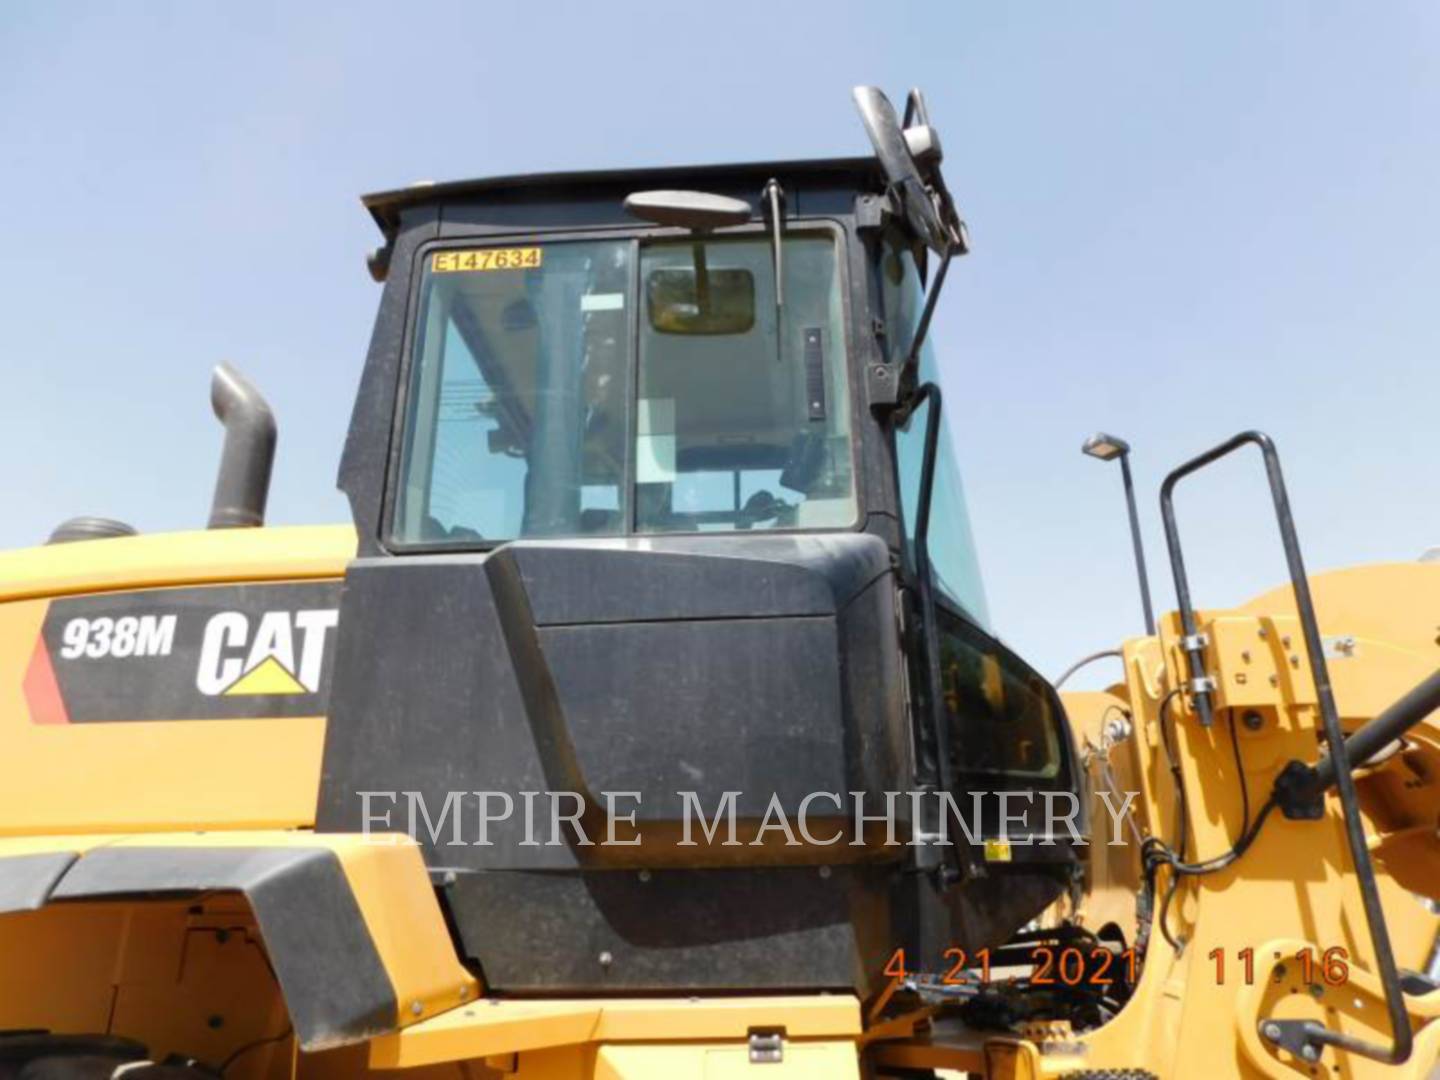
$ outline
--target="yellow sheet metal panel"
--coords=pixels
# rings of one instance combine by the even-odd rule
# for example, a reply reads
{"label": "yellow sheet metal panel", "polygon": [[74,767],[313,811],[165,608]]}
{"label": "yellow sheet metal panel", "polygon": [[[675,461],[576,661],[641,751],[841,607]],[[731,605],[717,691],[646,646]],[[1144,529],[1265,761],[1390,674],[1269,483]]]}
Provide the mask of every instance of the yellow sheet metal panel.
{"label": "yellow sheet metal panel", "polygon": [[396,994],[398,1026],[414,1025],[433,1015],[477,999],[480,987],[459,962],[417,845],[409,837],[388,837],[384,843],[361,835],[263,831],[227,831],[219,832],[127,836],[106,844],[110,847],[176,848],[269,847],[327,848],[337,856]]}
{"label": "yellow sheet metal panel", "polygon": [[324,717],[69,724],[37,723],[26,687],[48,604],[44,600],[0,604],[0,746],[0,836],[108,831],[169,830],[181,825],[195,828],[304,826],[313,822],[324,737]]}
{"label": "yellow sheet metal panel", "polygon": [[1298,618],[1288,616],[1264,617],[1221,615],[1204,620],[1201,625],[1210,642],[1206,650],[1207,671],[1216,681],[1215,708],[1277,708],[1283,703],[1313,705],[1317,700]]}
{"label": "yellow sheet metal panel", "polygon": [[[1440,562],[1410,562],[1361,565],[1312,575],[1309,582],[1323,634],[1344,632],[1416,650],[1437,649],[1436,636],[1440,629]],[[1291,587],[1287,583],[1253,599],[1240,609],[1247,613],[1294,614],[1295,608]]]}
{"label": "yellow sheet metal panel", "polygon": [[[170,1053],[192,1055],[207,1061],[222,1062],[242,1046],[259,1043],[241,1057],[257,1078],[263,1065],[287,1055],[289,1039],[282,1036],[290,1026],[285,1006],[271,973],[259,937],[242,903],[236,913],[196,912],[193,900],[125,905],[131,918],[121,944],[110,1029],[142,1040],[157,1058]],[[247,1074],[240,1067],[228,1073],[237,1080]]]}
{"label": "yellow sheet metal panel", "polygon": [[597,1055],[593,1080],[674,1080],[679,1077],[694,1077],[700,1080],[750,1080],[758,1075],[776,1080],[845,1080],[860,1077],[857,1055],[853,1044],[847,1041],[811,1042],[787,1042],[784,1047],[782,1060],[758,1065],[750,1063],[747,1044],[635,1044],[602,1046]]}
{"label": "yellow sheet metal panel", "polygon": [[47,1029],[69,1031],[105,1031],[114,1003],[113,981],[117,967],[117,947],[125,932],[127,915],[120,905],[76,904],[42,911],[13,913],[0,918],[0,1025],[0,1029]]}
{"label": "yellow sheet metal panel", "polygon": [[401,1068],[579,1043],[663,1043],[674,1040],[745,1040],[751,1028],[783,1028],[789,1039],[822,1038],[840,1039],[848,1048],[852,1068],[856,1053],[853,1041],[861,1031],[859,1003],[852,995],[816,995],[719,998],[536,1000],[484,999],[372,1042],[371,1068]]}
{"label": "yellow sheet metal panel", "polygon": [[302,827],[313,823],[324,737],[325,659],[333,653],[339,580],[355,546],[350,527],[223,530],[63,544],[0,554],[0,746],[0,835],[90,831]]}
{"label": "yellow sheet metal panel", "polygon": [[586,1043],[591,1040],[603,1004],[599,1001],[538,1001],[504,1000],[491,998],[436,1016],[401,1032],[371,1041],[370,1068],[393,1069],[477,1059],[497,1054],[523,1053],[534,1050]]}
{"label": "yellow sheet metal panel", "polygon": [[340,577],[356,548],[355,533],[349,525],[215,530],[147,535],[43,546],[0,553],[0,601],[83,592],[209,582]]}
{"label": "yellow sheet metal panel", "polygon": [[[407,837],[394,837],[382,844],[364,836],[275,830],[251,831],[228,830],[209,832],[161,833],[119,836],[21,837],[0,840],[0,858],[51,851],[83,853],[95,848],[190,849],[245,848],[324,848],[336,854],[397,999],[396,1027],[414,1024],[477,999],[480,987],[459,962],[417,845]],[[8,919],[25,916],[0,917],[0,926],[8,925]],[[93,907],[120,910],[120,904]]]}
{"label": "yellow sheet metal panel", "polygon": [[753,1026],[783,1028],[790,1038],[838,1036],[858,1037],[862,1028],[858,999],[846,994],[798,996],[667,999],[614,999],[606,1001],[596,1030],[596,1041],[620,1041],[653,1039],[668,1030],[683,1029],[686,1038],[724,1038],[744,1036]]}
{"label": "yellow sheet metal panel", "polygon": [[396,991],[400,1026],[405,1027],[477,1000],[482,987],[460,963],[419,849],[409,837],[395,837],[393,844],[376,843],[363,836],[323,835],[310,838],[321,840],[338,855],[373,940]]}
{"label": "yellow sheet metal panel", "polygon": [[79,853],[103,843],[113,841],[115,837],[102,834],[87,835],[43,836],[28,835],[0,837],[0,859],[15,856],[56,852]]}
{"label": "yellow sheet metal panel", "polygon": [[[244,905],[190,898],[121,902],[72,902],[0,917],[0,1029],[45,1027],[64,1032],[113,1031],[146,1044],[157,1059],[173,1052],[219,1063],[240,1047],[283,1034],[289,1026],[286,1012]],[[282,1039],[247,1050],[242,1065],[226,1073],[237,1080],[253,1080],[274,1075],[260,1068],[273,1056],[288,1053],[288,1040]]]}
{"label": "yellow sheet metal panel", "polygon": [[[1326,660],[1341,718],[1349,721],[1375,715],[1440,665],[1440,562],[1362,565],[1315,575],[1310,582],[1321,631],[1326,643]],[[1294,600],[1288,584],[1248,602],[1240,612],[1293,618]],[[1303,667],[1307,659],[1297,634],[1295,640]]]}
{"label": "yellow sheet metal panel", "polygon": [[[983,1034],[972,1032],[963,1040],[936,1036],[929,1032],[922,1032],[912,1037],[873,1044],[867,1048],[867,1061],[894,1069],[937,1070],[942,1077],[957,1078],[972,1074],[991,1076],[985,1072],[985,1043]],[[993,1074],[1001,1078],[1012,1075],[1004,1071]]]}

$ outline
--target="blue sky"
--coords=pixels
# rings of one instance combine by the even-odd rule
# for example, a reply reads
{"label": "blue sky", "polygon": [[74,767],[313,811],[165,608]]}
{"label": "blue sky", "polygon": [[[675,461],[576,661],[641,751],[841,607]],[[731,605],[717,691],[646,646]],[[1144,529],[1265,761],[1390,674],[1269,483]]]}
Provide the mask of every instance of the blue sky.
{"label": "blue sky", "polygon": [[[206,401],[209,366],[226,358],[253,376],[274,402],[282,425],[270,520],[281,523],[344,520],[334,472],[378,294],[362,264],[376,234],[355,196],[412,181],[555,169],[854,154],[866,146],[847,94],[854,83],[925,87],[947,151],[947,175],[971,226],[975,252],[954,270],[934,329],[992,612],[1000,632],[1048,673],[1139,628],[1118,472],[1077,452],[1090,430],[1108,428],[1132,440],[1158,605],[1172,605],[1154,493],[1168,467],[1243,427],[1261,426],[1279,441],[1310,567],[1411,558],[1440,541],[1434,413],[1440,394],[1440,138],[1440,8],[1419,3],[1136,5],[521,3],[6,3],[0,7],[0,308],[7,322],[0,401],[0,546],[26,546],[75,512],[109,513],[151,531],[203,524],[221,438]],[[1197,598],[1205,606],[1235,604],[1284,576],[1257,462],[1241,461],[1197,479],[1181,500]]]}

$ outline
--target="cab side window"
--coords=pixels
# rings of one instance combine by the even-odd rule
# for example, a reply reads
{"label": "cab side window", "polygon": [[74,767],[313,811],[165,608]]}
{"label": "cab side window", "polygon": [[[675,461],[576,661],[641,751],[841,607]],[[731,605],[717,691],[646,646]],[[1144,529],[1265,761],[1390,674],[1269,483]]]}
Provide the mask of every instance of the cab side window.
{"label": "cab side window", "polygon": [[[928,542],[936,589],[980,625],[988,625],[988,612],[960,475],[956,462],[948,421],[964,403],[951,382],[942,386],[946,396],[941,416]],[[918,270],[912,252],[893,237],[882,248],[881,283],[887,347],[892,365],[900,364],[909,351],[924,302]],[[918,503],[926,430],[934,398],[923,404],[895,434],[895,452],[907,550],[912,566],[915,514]],[[920,353],[919,381],[942,383],[929,335]]]}
{"label": "cab side window", "polygon": [[1061,778],[1066,761],[1061,739],[1065,724],[1059,698],[1052,686],[1003,644],[943,606],[937,611],[940,635],[942,690],[950,724],[952,758],[957,772],[1018,779],[1024,784],[1045,787]]}

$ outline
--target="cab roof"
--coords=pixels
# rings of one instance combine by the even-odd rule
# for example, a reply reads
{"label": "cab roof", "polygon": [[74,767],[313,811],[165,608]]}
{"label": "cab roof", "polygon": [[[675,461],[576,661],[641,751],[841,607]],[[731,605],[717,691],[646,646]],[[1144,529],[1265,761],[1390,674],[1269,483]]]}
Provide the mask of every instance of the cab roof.
{"label": "cab roof", "polygon": [[626,185],[635,190],[700,187],[709,184],[754,182],[757,196],[763,183],[774,176],[783,183],[802,185],[818,183],[849,186],[861,191],[884,183],[878,162],[872,156],[792,161],[539,173],[436,183],[426,182],[362,196],[362,202],[388,240],[397,233],[401,212],[410,207],[451,202],[472,201],[523,192],[549,199],[582,189]]}

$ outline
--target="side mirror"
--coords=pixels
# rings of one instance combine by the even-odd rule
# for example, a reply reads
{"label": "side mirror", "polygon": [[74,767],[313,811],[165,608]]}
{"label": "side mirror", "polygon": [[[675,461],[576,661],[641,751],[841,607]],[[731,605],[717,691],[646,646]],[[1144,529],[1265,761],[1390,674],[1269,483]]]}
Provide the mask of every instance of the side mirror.
{"label": "side mirror", "polygon": [[726,226],[745,224],[751,219],[752,211],[750,204],[742,200],[699,192],[659,190],[633,193],[626,198],[623,205],[626,212],[642,220],[662,225],[676,226],[698,231],[705,231]]}
{"label": "side mirror", "polygon": [[[917,158],[929,165],[938,166],[940,155],[938,137],[924,115],[919,116],[920,125],[911,129],[903,128],[892,104],[883,92],[874,87],[854,87],[853,96],[866,130],[890,187],[912,231],[930,248],[940,254],[950,251],[958,241],[963,245],[963,235],[948,227],[920,172]],[[923,106],[917,98],[916,103],[923,114]]]}

